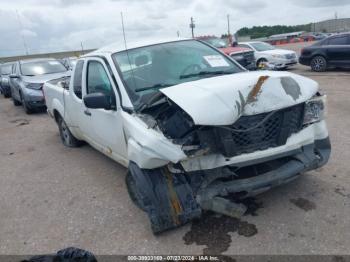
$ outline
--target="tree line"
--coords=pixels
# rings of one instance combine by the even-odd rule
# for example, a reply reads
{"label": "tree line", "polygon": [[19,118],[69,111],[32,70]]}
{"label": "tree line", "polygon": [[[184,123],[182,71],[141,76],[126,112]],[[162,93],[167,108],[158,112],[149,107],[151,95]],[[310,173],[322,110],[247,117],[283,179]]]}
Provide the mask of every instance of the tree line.
{"label": "tree line", "polygon": [[250,28],[246,27],[244,27],[238,30],[237,33],[240,36],[250,36],[252,39],[257,38],[268,37],[272,35],[279,34],[295,32],[300,31],[305,31],[310,32],[311,30],[311,23],[309,24],[290,26],[283,25],[265,26],[254,26]]}

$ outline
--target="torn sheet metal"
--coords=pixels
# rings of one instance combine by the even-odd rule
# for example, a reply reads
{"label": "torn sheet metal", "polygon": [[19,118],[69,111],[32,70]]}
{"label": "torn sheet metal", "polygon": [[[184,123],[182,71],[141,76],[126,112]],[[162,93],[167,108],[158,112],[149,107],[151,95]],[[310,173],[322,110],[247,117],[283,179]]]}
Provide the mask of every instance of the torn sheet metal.
{"label": "torn sheet metal", "polygon": [[288,72],[266,71],[256,71],[258,72],[240,73],[212,78],[208,78],[196,81],[189,82],[166,88],[160,90],[191,116],[195,124],[200,125],[231,125],[242,115],[251,115],[273,111],[295,105],[304,102],[312,97],[318,90],[318,84],[313,80]]}

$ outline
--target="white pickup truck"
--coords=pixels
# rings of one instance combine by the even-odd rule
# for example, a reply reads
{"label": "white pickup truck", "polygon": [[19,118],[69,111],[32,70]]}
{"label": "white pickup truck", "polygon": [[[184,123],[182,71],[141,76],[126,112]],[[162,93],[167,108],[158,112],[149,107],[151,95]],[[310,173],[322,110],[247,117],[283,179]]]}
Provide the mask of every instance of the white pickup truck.
{"label": "white pickup truck", "polygon": [[178,39],[174,40],[130,43],[127,50],[122,44],[115,44],[86,55],[78,60],[71,78],[49,81],[43,87],[48,112],[57,122],[62,142],[67,146],[78,146],[83,140],[98,150],[128,168],[126,183],[130,196],[134,203],[147,213],[154,233],[176,227],[200,216],[203,210],[209,210],[231,216],[241,216],[245,211],[245,207],[230,200],[259,194],[271,188],[293,180],[306,171],[318,168],[328,161],[331,149],[324,116],[325,108],[325,96],[320,94],[318,84],[313,80],[287,72],[258,71],[249,73],[233,60],[209,45],[197,40]]}

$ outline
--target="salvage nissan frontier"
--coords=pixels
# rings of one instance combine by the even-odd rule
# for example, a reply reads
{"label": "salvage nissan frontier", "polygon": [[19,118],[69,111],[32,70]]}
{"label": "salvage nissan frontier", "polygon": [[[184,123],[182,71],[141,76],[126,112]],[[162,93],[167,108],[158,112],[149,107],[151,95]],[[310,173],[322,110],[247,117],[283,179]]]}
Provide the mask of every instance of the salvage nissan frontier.
{"label": "salvage nissan frontier", "polygon": [[319,92],[319,86],[315,81],[289,72],[271,71],[247,71],[231,58],[200,40],[178,39],[129,43],[127,47],[122,43],[110,45],[79,58],[70,79],[67,77],[46,82],[43,89],[48,112],[58,124],[60,136],[64,145],[74,147],[85,141],[98,150],[128,168],[126,179],[126,184],[130,197],[136,205],[148,214],[153,232],[158,233],[184,224],[200,216],[205,209],[237,218],[246,211],[243,205],[231,200],[255,195],[295,179],[302,173],[323,166],[329,159],[331,149],[325,118],[326,97]]}

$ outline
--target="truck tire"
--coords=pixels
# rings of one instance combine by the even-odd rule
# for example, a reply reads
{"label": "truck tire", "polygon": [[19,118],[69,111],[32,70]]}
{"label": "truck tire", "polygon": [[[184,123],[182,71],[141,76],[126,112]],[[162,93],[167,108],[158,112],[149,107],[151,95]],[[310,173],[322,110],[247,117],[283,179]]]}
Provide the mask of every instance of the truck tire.
{"label": "truck tire", "polygon": [[152,231],[155,235],[170,229],[176,228],[189,222],[192,220],[201,216],[201,209],[197,203],[192,190],[184,174],[167,174],[166,168],[150,169],[140,169],[135,162],[130,162],[126,179],[128,189],[130,197],[135,204],[147,213],[150,221]]}
{"label": "truck tire", "polygon": [[317,56],[313,57],[310,63],[311,69],[316,72],[322,72],[326,71],[327,67],[327,60],[322,56]]}
{"label": "truck tire", "polygon": [[140,196],[140,192],[138,192],[135,181],[129,170],[128,170],[126,175],[125,180],[127,188],[130,198],[135,205],[143,211],[146,212],[146,207],[144,202]]}
{"label": "truck tire", "polygon": [[78,147],[81,145],[81,141],[74,137],[72,133],[70,131],[67,125],[61,116],[60,118],[59,116],[58,123],[59,131],[61,140],[64,145],[68,147]]}

